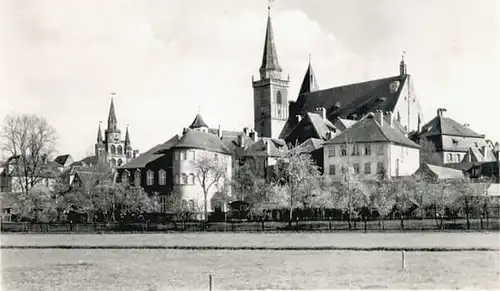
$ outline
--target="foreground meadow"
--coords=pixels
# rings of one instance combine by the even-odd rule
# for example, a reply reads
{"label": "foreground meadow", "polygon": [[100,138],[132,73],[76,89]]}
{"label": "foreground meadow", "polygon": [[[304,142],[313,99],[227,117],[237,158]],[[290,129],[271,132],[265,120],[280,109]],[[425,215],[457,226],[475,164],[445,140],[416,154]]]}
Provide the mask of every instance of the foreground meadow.
{"label": "foreground meadow", "polygon": [[358,289],[371,288],[382,289],[386,288],[409,289],[457,289],[493,289],[499,286],[498,252],[408,252],[406,269],[401,269],[401,254],[397,252],[321,251],[202,251],[180,250],[62,250],[58,249],[28,250],[11,249],[2,251],[2,290],[163,290],[208,289],[208,275],[213,274],[214,289],[315,289],[354,288]]}
{"label": "foreground meadow", "polygon": [[204,233],[125,234],[52,234],[48,235],[38,234],[2,234],[0,238],[2,246],[40,246],[63,245],[96,246],[104,246],[109,245],[118,246],[217,246],[240,247],[244,246],[265,247],[356,247],[364,248],[382,247],[431,248],[435,247],[452,248],[500,248],[500,234],[496,232],[491,233],[469,232],[424,232],[418,233],[414,232],[402,233],[349,233],[345,232],[335,233],[297,233],[293,232],[287,233],[214,233],[208,232]]}

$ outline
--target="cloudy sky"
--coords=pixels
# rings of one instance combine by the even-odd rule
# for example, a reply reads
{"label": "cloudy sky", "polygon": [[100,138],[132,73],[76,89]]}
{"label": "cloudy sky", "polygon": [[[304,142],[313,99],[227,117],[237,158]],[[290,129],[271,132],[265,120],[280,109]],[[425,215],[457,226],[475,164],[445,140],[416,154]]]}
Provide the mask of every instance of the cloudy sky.
{"label": "cloudy sky", "polygon": [[[77,160],[93,149],[98,123],[107,120],[111,92],[116,92],[115,102],[119,124],[123,132],[129,123],[132,144],[142,152],[168,139],[190,123],[199,109],[209,126],[236,130],[253,125],[252,75],[258,75],[262,53],[267,13],[267,0],[106,0],[57,0],[33,1],[3,0],[0,4],[0,112],[0,119],[10,112],[42,114],[54,125],[60,136],[58,147],[60,153],[71,153]],[[401,51],[405,49],[409,73],[413,75],[426,120],[433,118],[438,107],[448,108],[446,114],[495,140],[500,140],[499,114],[500,38],[500,3],[495,0],[376,0],[276,0],[271,11],[280,64],[291,79],[290,95],[295,99],[310,55],[321,88],[325,88],[398,74]]]}

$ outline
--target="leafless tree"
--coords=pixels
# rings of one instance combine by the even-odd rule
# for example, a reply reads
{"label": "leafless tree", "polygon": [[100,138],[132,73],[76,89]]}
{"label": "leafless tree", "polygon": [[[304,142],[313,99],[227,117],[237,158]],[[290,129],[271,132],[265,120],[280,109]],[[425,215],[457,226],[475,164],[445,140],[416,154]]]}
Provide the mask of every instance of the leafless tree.
{"label": "leafless tree", "polygon": [[58,137],[56,131],[48,122],[44,117],[28,114],[11,114],[6,116],[4,121],[0,129],[0,148],[3,154],[15,159],[11,159],[14,172],[18,178],[18,182],[22,193],[26,193],[33,187],[39,183],[51,171],[50,166],[47,162],[55,152],[55,145]]}
{"label": "leafless tree", "polygon": [[206,151],[197,156],[193,163],[194,170],[196,174],[195,175],[202,189],[204,197],[204,221],[208,220],[208,196],[209,192],[215,188],[220,184],[225,183],[226,177],[226,157],[220,157],[221,154],[210,152],[206,152]]}

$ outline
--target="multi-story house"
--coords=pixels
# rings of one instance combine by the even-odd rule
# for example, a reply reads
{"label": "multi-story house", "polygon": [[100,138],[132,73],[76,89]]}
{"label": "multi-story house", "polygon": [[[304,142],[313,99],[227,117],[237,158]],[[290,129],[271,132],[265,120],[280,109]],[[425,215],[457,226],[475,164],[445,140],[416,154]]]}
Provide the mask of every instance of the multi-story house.
{"label": "multi-story house", "polygon": [[324,143],[324,174],[330,176],[332,180],[341,180],[344,169],[348,169],[360,177],[365,180],[373,180],[379,178],[382,173],[388,177],[407,176],[412,175],[419,167],[419,150],[420,146],[407,138],[400,130],[395,127],[393,116],[390,116],[388,123],[382,111],[369,114],[352,126],[336,136],[331,140]]}

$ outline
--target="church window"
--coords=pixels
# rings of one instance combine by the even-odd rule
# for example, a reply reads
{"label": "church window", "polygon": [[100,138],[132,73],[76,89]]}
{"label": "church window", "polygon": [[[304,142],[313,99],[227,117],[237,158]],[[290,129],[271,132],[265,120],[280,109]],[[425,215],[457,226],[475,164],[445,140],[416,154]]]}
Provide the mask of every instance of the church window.
{"label": "church window", "polygon": [[150,170],[148,170],[147,173],[147,185],[150,186],[154,184],[154,172]]}
{"label": "church window", "polygon": [[194,184],[193,185],[195,184],[195,175],[194,174],[190,174],[189,179],[190,184]]}
{"label": "church window", "polygon": [[110,150],[111,154],[115,154],[116,153],[116,149],[115,145],[111,145]]}
{"label": "church window", "polygon": [[280,105],[282,104],[282,98],[281,91],[278,91],[277,94],[276,99],[276,103]]}
{"label": "church window", "polygon": [[188,184],[188,176],[186,174],[182,174],[182,184]]}
{"label": "church window", "polygon": [[118,145],[117,150],[117,154],[121,154],[120,155],[123,153],[123,149],[121,145]]}
{"label": "church window", "polygon": [[115,159],[111,159],[110,162],[113,167],[114,165],[115,167],[116,163]]}
{"label": "church window", "polygon": [[139,170],[137,170],[135,171],[134,184],[136,186],[140,186],[141,182],[141,174]]}
{"label": "church window", "polygon": [[121,166],[123,162],[122,159],[118,159],[117,161],[117,165],[120,166]]}
{"label": "church window", "polygon": [[162,169],[162,170],[159,171],[159,184],[161,185],[165,185],[166,183],[166,171]]}

